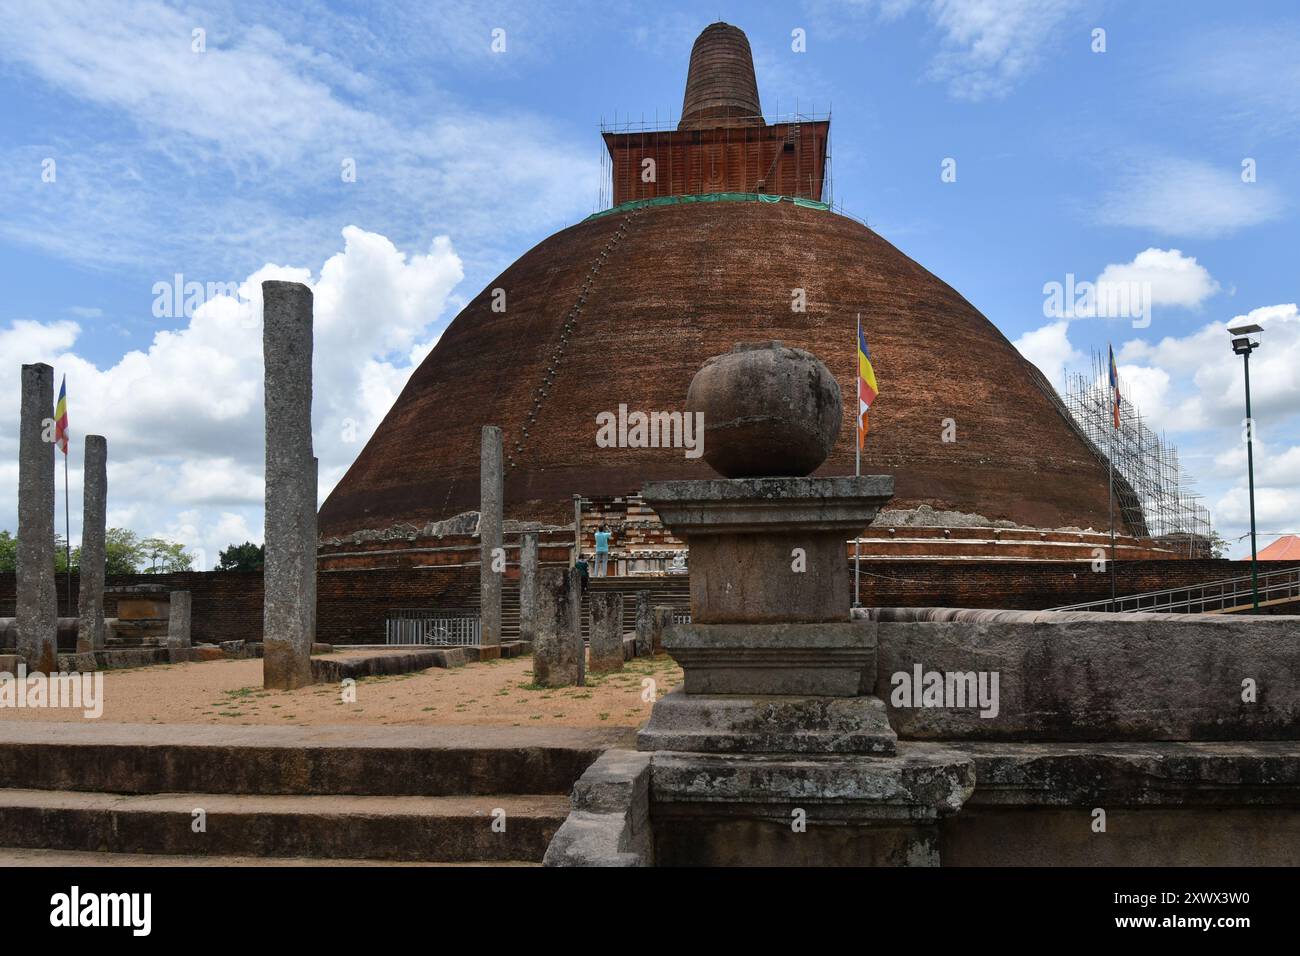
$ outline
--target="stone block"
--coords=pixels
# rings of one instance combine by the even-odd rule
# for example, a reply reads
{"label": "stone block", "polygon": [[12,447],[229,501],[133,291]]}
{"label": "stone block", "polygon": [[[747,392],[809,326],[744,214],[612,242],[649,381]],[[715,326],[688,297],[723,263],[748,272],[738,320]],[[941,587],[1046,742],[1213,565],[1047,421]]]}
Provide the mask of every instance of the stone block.
{"label": "stone block", "polygon": [[691,624],[673,625],[664,631],[664,647],[683,667],[686,694],[806,695],[847,697],[871,692],[875,682],[876,626],[870,622],[830,624],[711,625]]}
{"label": "stone block", "polygon": [[635,621],[635,632],[636,636],[635,647],[636,657],[653,657],[655,631],[654,610],[651,593],[647,590],[640,590],[637,594]]}
{"label": "stone block", "polygon": [[189,659],[185,652],[191,647],[191,620],[192,606],[191,593],[187,591],[173,591],[170,596],[167,641],[167,647],[174,660]]}
{"label": "stone block", "polygon": [[[1084,618],[1039,612],[1002,619],[879,623],[875,693],[889,704],[891,722],[903,739],[930,740],[1159,741],[1300,739],[1300,618],[1283,616],[1153,615],[1091,614]],[[915,686],[918,666],[923,687],[928,675],[953,676],[984,674],[990,690],[997,675],[996,714],[969,704],[959,708],[946,692],[934,707],[902,696],[902,685]],[[1253,682],[1253,702],[1247,702],[1245,681]]]}
{"label": "stone block", "polygon": [[535,684],[547,687],[576,686],[581,675],[579,658],[582,654],[582,645],[576,634],[573,617],[574,603],[572,592],[572,576],[566,568],[544,568],[539,577],[536,627],[533,644],[533,679]]}
{"label": "stone block", "polygon": [[710,753],[851,753],[888,755],[894,753],[897,739],[882,701],[874,697],[755,696],[687,694],[680,685],[656,702],[648,722],[637,735],[637,749]]}
{"label": "stone block", "polygon": [[622,628],[623,608],[623,595],[617,591],[593,593],[590,598],[590,627],[589,631],[590,653],[590,667],[593,672],[610,672],[622,670],[624,661]]}
{"label": "stone block", "polygon": [[674,618],[674,609],[669,606],[656,606],[653,610],[650,644],[651,648],[651,655],[662,653],[664,649],[664,635],[666,630],[672,626]]}

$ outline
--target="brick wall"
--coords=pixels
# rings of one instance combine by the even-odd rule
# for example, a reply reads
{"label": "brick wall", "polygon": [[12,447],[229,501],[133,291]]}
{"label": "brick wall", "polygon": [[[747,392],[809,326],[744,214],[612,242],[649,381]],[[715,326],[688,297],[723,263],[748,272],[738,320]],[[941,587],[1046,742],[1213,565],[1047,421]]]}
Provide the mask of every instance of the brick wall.
{"label": "brick wall", "polygon": [[[192,640],[196,643],[244,639],[260,640],[262,627],[262,578],[260,573],[226,572],[181,572],[165,574],[108,575],[106,587],[140,584],[160,585],[169,590],[189,590],[192,595]],[[10,573],[0,573],[0,617],[15,615],[15,575]],[[56,575],[59,616],[68,616],[67,575]],[[117,595],[105,594],[105,616],[114,617],[117,611]],[[79,593],[78,577],[74,574],[71,579],[73,616]]]}
{"label": "brick wall", "polygon": [[[1037,609],[1110,597],[1109,574],[1092,572],[1086,562],[1022,562],[862,561],[862,603],[879,606],[944,606],[986,608]],[[443,568],[322,571],[318,577],[318,639],[327,643],[382,643],[384,616],[389,609],[405,607],[477,607],[478,567],[474,564]],[[186,572],[161,575],[110,576],[108,585],[153,583],[192,592],[194,641],[203,642],[262,638],[262,582],[260,573],[220,572]],[[1249,573],[1249,561],[1185,560],[1119,563],[1117,592],[1122,595],[1190,585]],[[0,574],[0,617],[14,616],[14,574]],[[59,614],[66,614],[65,576],[58,576]],[[106,615],[115,616],[116,598],[106,598]],[[72,577],[75,601],[77,579]]]}

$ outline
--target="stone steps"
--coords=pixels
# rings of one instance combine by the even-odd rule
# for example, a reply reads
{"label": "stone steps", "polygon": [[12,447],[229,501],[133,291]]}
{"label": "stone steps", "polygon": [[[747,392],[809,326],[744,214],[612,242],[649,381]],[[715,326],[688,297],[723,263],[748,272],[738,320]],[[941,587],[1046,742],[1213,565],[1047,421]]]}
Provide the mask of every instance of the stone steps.
{"label": "stone steps", "polygon": [[261,795],[289,794],[320,795],[436,796],[533,793],[567,794],[573,782],[605,749],[630,739],[630,732],[569,728],[328,726],[324,727],[236,727],[200,725],[80,724],[61,722],[13,721],[0,724],[0,782],[13,788],[94,791],[123,794],[182,792]]}
{"label": "stone steps", "polygon": [[[551,839],[569,813],[569,798],[560,794],[433,797],[260,795],[196,793],[128,795],[75,791],[0,789],[0,835],[9,846],[60,850],[162,854],[292,857],[450,862],[541,860]],[[205,813],[204,832],[194,832],[196,810]]]}
{"label": "stone steps", "polygon": [[316,859],[304,857],[265,857],[243,856],[126,853],[10,848],[0,847],[0,868],[23,867],[135,868],[142,867],[309,867],[328,866],[351,867],[381,867],[398,866],[443,867],[506,866],[534,867],[542,864],[534,861],[478,861],[456,862],[408,861],[366,859]]}
{"label": "stone steps", "polygon": [[[576,779],[609,746],[628,746],[632,735],[625,729],[373,726],[247,727],[0,721],[0,859],[34,853],[104,853],[103,865],[125,864],[132,855],[299,860],[374,860],[437,863],[538,863],[569,811],[568,795]],[[207,831],[194,833],[195,809],[204,810]],[[492,828],[504,812],[505,832]]]}

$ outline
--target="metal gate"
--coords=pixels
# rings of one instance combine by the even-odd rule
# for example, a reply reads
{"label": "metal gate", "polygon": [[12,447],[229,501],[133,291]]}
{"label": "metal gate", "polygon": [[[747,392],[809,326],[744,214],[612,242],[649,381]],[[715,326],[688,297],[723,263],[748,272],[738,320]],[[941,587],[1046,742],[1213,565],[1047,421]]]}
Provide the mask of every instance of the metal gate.
{"label": "metal gate", "polygon": [[390,645],[456,646],[479,645],[481,641],[481,620],[477,611],[465,609],[395,609],[389,611],[385,623],[385,642]]}

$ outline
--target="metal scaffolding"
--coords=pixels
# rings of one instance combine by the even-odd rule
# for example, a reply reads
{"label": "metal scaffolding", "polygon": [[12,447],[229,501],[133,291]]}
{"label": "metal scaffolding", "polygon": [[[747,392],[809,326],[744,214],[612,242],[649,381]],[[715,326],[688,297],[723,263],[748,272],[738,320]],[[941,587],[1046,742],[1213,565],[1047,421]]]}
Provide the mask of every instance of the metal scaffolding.
{"label": "metal scaffolding", "polygon": [[[1064,401],[1066,408],[1103,461],[1114,460],[1116,505],[1131,532],[1151,538],[1169,548],[1186,553],[1190,557],[1209,557],[1211,553],[1211,516],[1201,497],[1192,490],[1193,479],[1182,469],[1176,447],[1146,425],[1139,410],[1125,397],[1121,398],[1120,429],[1114,427],[1107,356],[1093,352],[1091,373],[1069,373]],[[1126,392],[1120,380],[1121,397]]]}

